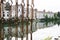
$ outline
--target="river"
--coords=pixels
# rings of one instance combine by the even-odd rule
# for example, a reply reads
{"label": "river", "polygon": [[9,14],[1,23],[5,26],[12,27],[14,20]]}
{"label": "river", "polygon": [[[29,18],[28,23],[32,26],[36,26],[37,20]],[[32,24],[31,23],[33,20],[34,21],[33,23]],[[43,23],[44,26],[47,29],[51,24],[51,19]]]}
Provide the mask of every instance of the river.
{"label": "river", "polygon": [[[51,37],[51,40],[56,40],[54,39],[60,40],[60,25],[52,23],[53,22],[47,22],[49,23],[43,22],[33,22],[32,33],[32,40],[45,40],[46,38]],[[21,36],[19,35],[23,34],[21,32],[21,28],[22,27],[18,26],[18,40],[21,40]],[[4,27],[5,31],[5,36],[4,40],[7,40],[8,32],[8,27]],[[12,31],[13,37],[12,35],[12,40],[15,40],[15,35],[14,37],[15,33],[15,28],[17,27],[12,27]],[[29,24],[28,29],[28,40],[31,40],[30,37],[30,29],[31,25],[30,27],[31,24]],[[26,40],[26,32],[25,34],[26,30],[26,24],[24,27],[24,38],[22,39]]]}

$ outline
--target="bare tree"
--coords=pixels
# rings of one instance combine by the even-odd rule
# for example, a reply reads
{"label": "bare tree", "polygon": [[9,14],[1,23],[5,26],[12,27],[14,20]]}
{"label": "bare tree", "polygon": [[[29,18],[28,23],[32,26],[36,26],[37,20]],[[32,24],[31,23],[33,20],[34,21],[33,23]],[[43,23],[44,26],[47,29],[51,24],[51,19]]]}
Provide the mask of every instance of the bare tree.
{"label": "bare tree", "polygon": [[[11,40],[12,38],[12,28],[11,24],[12,18],[11,20],[12,14],[12,1],[11,4],[9,8],[9,14],[8,25],[8,38],[6,39]],[[11,1],[13,0],[9,0]]]}
{"label": "bare tree", "polygon": [[15,22],[16,26],[15,33],[15,40],[18,40],[17,36],[18,38],[18,0],[14,0],[16,1],[15,10]]}
{"label": "bare tree", "polygon": [[22,40],[23,40],[24,30],[23,32],[24,22],[23,24],[24,18],[24,0],[22,0],[22,20],[21,18],[22,25],[21,30],[22,28],[21,32],[22,30],[21,39]]}
{"label": "bare tree", "polygon": [[3,26],[3,20],[1,16],[2,12],[2,10],[3,0],[0,0],[0,40],[4,40],[4,36],[3,33],[4,35]]}
{"label": "bare tree", "polygon": [[26,13],[27,11],[26,15],[27,19],[26,28],[26,40],[28,40],[28,20],[29,8],[29,0],[27,0],[27,9]]}
{"label": "bare tree", "polygon": [[33,13],[34,9],[33,11],[34,5],[34,0],[32,0],[31,7],[31,40],[32,40],[32,30],[33,18]]}

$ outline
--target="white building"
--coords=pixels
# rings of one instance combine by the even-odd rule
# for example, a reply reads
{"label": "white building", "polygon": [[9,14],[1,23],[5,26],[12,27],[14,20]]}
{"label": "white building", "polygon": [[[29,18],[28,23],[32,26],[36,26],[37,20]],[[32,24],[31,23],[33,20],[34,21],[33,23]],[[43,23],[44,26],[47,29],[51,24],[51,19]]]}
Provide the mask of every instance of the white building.
{"label": "white building", "polygon": [[36,13],[37,17],[35,18],[39,19],[44,18],[47,14],[48,18],[51,17],[55,16],[54,15],[54,13],[52,12],[45,12],[45,10],[41,11],[37,11],[37,15]]}
{"label": "white building", "polygon": [[[10,11],[6,10],[5,9],[6,5],[4,8],[4,10],[2,10],[2,15],[0,16],[2,16],[6,19],[8,19],[10,15],[11,14],[11,17],[15,17],[16,13],[15,15],[15,5],[13,5],[11,9],[11,12],[10,14]],[[20,17],[21,13],[21,5],[18,5],[18,17]]]}
{"label": "white building", "polygon": [[[47,15],[49,17],[53,17],[54,15],[54,13],[52,12],[45,12],[45,10],[41,11],[39,11],[36,9],[34,9],[33,12],[34,12],[33,15],[33,19],[37,19],[35,18],[39,19],[43,18]],[[10,12],[6,10],[5,9],[4,7],[4,13],[2,9],[2,14],[6,20],[7,19],[8,19],[10,15]],[[14,13],[16,13],[15,8],[16,5],[12,5],[12,6],[11,10],[12,8],[11,13],[11,17],[15,17],[17,14]],[[22,14],[22,8],[21,3],[19,6],[18,4],[18,18],[20,18]],[[30,7],[29,9],[29,13],[28,16],[30,20],[32,15],[31,13],[32,13],[31,8]],[[27,8],[24,8],[24,17],[27,18],[27,14],[26,16],[27,12]],[[5,4],[5,6],[6,6],[6,5]]]}

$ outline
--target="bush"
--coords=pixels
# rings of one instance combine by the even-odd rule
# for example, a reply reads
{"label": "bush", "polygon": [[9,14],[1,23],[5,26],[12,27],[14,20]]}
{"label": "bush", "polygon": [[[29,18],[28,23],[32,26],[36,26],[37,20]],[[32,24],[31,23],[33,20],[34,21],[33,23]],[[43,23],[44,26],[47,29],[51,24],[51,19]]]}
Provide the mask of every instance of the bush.
{"label": "bush", "polygon": [[53,38],[51,37],[48,36],[48,37],[43,40],[51,40]]}

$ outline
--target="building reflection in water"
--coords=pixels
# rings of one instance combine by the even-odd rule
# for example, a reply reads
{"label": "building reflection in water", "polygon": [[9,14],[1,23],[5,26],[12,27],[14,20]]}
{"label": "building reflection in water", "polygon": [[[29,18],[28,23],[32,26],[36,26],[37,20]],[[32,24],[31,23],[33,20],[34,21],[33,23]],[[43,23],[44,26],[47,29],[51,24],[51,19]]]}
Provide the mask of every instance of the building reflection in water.
{"label": "building reflection in water", "polygon": [[[7,38],[8,39],[8,37],[12,38],[11,37],[21,38],[21,35],[22,35],[21,27],[22,25],[21,24],[14,27],[12,26],[10,27],[11,33],[10,34],[8,32],[9,27],[4,27],[4,29],[5,31],[4,31],[5,33],[4,34],[5,36],[4,38]],[[50,23],[47,23],[47,26],[46,26],[46,23],[45,22],[42,23],[42,22],[37,22],[37,25],[36,25],[36,22],[33,21],[33,23],[32,23],[32,30],[31,30],[31,23],[29,22],[29,24],[28,24],[28,34],[30,34],[30,39],[33,40],[31,39],[32,33],[34,33],[37,29],[42,29],[42,28],[51,27],[54,25],[51,21]],[[24,28],[23,27],[24,35],[23,36],[24,39],[26,37],[26,25],[24,24]],[[12,36],[9,36],[10,34],[12,34]],[[18,26],[18,28],[16,28]],[[11,28],[13,28],[11,29]],[[17,35],[17,34],[19,34]],[[16,24],[15,25],[16,25]],[[8,34],[9,34],[9,35]]]}

